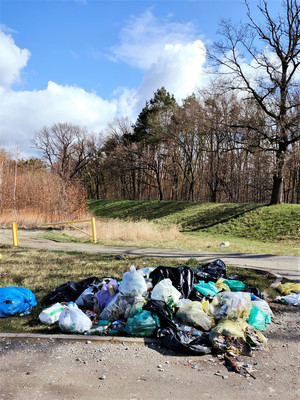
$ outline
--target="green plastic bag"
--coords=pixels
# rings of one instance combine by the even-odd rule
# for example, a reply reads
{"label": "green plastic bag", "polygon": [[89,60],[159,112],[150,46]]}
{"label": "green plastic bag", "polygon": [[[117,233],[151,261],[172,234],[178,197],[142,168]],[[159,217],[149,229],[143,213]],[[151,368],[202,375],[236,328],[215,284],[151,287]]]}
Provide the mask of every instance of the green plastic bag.
{"label": "green plastic bag", "polygon": [[267,328],[267,324],[271,324],[271,316],[264,311],[258,308],[254,307],[251,310],[249,318],[247,319],[247,323],[256,329],[260,331],[264,330]]}
{"label": "green plastic bag", "polygon": [[195,289],[205,296],[215,296],[219,291],[214,282],[209,281],[208,283],[200,283],[193,285],[194,290]]}
{"label": "green plastic bag", "polygon": [[132,335],[141,336],[151,336],[160,325],[158,316],[146,310],[142,310],[141,307],[134,315],[129,317],[126,324],[125,330],[128,334]]}
{"label": "green plastic bag", "polygon": [[222,282],[229,286],[230,290],[233,292],[243,291],[245,287],[245,284],[243,282],[236,280],[225,280]]}

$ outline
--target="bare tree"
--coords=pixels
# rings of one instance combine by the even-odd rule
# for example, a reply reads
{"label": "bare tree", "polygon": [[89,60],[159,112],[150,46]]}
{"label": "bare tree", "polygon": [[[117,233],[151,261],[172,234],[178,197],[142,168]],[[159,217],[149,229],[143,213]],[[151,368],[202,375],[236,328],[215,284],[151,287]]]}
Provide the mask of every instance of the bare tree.
{"label": "bare tree", "polygon": [[265,121],[265,126],[258,125],[255,119],[250,120],[246,118],[242,121],[237,122],[236,127],[246,127],[267,143],[268,151],[272,150],[275,154],[275,164],[273,176],[273,186],[270,204],[277,204],[283,201],[283,174],[289,147],[300,139],[299,83],[300,48],[300,11],[298,0],[283,0],[283,12],[276,17],[272,17],[269,11],[267,0],[260,1],[258,8],[264,19],[264,26],[260,25],[252,16],[248,0],[244,2],[247,9],[248,25],[235,25],[229,20],[221,20],[219,33],[223,36],[223,41],[215,44],[210,56],[219,68],[217,72],[226,77],[226,88],[244,92],[244,100],[252,99],[263,113]]}
{"label": "bare tree", "polygon": [[49,128],[45,127],[36,133],[32,142],[35,147],[42,152],[43,157],[52,169],[52,170],[57,172],[60,177],[65,181],[71,180],[75,176],[87,165],[90,160],[87,133],[85,129],[78,126],[67,123],[58,123]]}

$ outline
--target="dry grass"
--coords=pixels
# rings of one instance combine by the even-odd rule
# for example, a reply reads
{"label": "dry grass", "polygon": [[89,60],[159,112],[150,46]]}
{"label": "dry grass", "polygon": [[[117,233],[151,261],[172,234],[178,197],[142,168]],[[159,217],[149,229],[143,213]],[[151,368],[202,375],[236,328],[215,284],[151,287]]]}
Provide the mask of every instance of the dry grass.
{"label": "dry grass", "polygon": [[[181,238],[182,236],[176,224],[162,227],[154,223],[145,220],[135,221],[126,221],[118,219],[96,219],[96,223],[97,239],[100,241],[118,241],[127,242],[148,241],[175,240]],[[82,224],[77,226],[91,234],[91,224]],[[72,231],[72,236],[82,237],[81,233],[71,228],[66,228],[65,233]]]}
{"label": "dry grass", "polygon": [[[18,227],[26,228],[31,229],[36,229],[40,227],[45,223],[55,222],[66,221],[70,220],[70,214],[59,211],[50,213],[44,212],[39,213],[35,210],[31,209],[23,209],[18,211],[10,210],[6,210],[0,214],[0,227],[10,227],[12,222],[13,221],[17,221]],[[80,219],[87,219],[92,218],[84,212],[80,213],[80,209],[73,218],[77,220]]]}

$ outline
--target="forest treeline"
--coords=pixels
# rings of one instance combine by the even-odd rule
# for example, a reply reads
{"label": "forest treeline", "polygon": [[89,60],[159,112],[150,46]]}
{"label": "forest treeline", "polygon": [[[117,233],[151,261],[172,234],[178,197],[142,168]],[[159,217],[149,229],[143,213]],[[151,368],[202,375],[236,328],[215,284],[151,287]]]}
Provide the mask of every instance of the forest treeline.
{"label": "forest treeline", "polygon": [[[2,151],[0,159],[0,211],[7,209],[34,209],[38,212],[49,215],[49,220],[56,220],[65,213],[72,217],[83,211],[85,198],[110,198],[140,200],[181,200],[207,202],[269,203],[271,195],[276,154],[267,140],[248,128],[233,127],[244,115],[246,103],[233,96],[190,96],[179,106],[171,94],[163,88],[157,90],[141,112],[134,125],[126,118],[117,118],[109,127],[107,132],[92,135],[81,127],[66,123],[58,123],[49,128],[45,127],[36,133],[33,145],[42,152],[43,159],[18,160]],[[283,201],[287,203],[300,203],[300,150],[299,141],[295,141],[288,149],[284,170],[283,189]],[[254,103],[248,100],[246,106],[248,115],[267,130],[268,126]]]}
{"label": "forest treeline", "polygon": [[[272,191],[274,170],[276,165],[276,152],[268,136],[271,128],[260,110],[252,100],[240,100],[236,96],[206,95],[199,97],[193,95],[184,100],[182,105],[177,104],[173,96],[163,88],[157,90],[138,116],[134,125],[126,118],[117,118],[103,135],[89,136],[85,130],[67,123],[59,124],[40,130],[35,137],[34,145],[41,150],[50,167],[64,180],[77,181],[85,188],[88,198],[111,198],[139,200],[183,200],[205,202],[246,202],[269,203]],[[300,152],[299,141],[292,142],[286,152],[286,160],[283,171],[283,201],[289,203],[298,203],[300,199]],[[256,123],[265,134],[258,134],[257,130],[240,126],[239,122],[247,117]]]}

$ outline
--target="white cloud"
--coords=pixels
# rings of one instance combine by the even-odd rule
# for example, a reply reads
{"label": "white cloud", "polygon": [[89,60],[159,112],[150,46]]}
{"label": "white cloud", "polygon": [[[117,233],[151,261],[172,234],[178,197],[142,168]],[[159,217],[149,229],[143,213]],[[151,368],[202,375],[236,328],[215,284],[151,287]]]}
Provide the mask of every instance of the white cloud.
{"label": "white cloud", "polygon": [[163,52],[159,58],[151,66],[145,74],[143,81],[138,91],[139,98],[143,99],[152,97],[154,91],[163,86],[174,95],[178,102],[190,95],[198,89],[206,84],[208,79],[204,65],[206,58],[206,54],[205,47],[199,39],[195,41],[184,45],[180,44],[166,44]]}
{"label": "white cloud", "polygon": [[[0,57],[2,61],[0,65],[0,145],[8,150],[16,147],[22,150],[24,156],[34,153],[30,141],[36,131],[45,126],[50,126],[55,123],[62,122],[68,122],[84,126],[90,131],[97,132],[103,130],[114,117],[118,109],[118,102],[116,98],[111,101],[105,100],[93,93],[89,93],[81,88],[73,86],[63,86],[50,81],[44,90],[24,91],[16,91],[11,89],[11,85],[20,81],[21,71],[26,65],[31,53],[26,49],[21,50],[15,43],[11,36],[2,31],[0,33]],[[124,101],[125,93],[120,93],[121,103],[121,109],[125,109]]]}
{"label": "white cloud", "polygon": [[152,97],[154,92],[159,88],[163,86],[171,93],[172,93],[179,102],[184,98],[206,84],[208,79],[204,65],[206,60],[206,51],[204,43],[201,40],[197,39],[195,26],[191,23],[175,23],[171,21],[171,17],[166,19],[157,19],[149,8],[146,12],[139,16],[131,16],[126,26],[121,30],[120,37],[120,44],[112,48],[113,59],[116,61],[123,61],[134,67],[144,70],[144,77],[136,93],[136,106],[135,111],[138,113],[145,104],[145,101]]}
{"label": "white cloud", "polygon": [[60,122],[68,122],[86,127],[89,131],[98,132],[105,128],[107,124],[114,118],[117,108],[117,101],[108,102],[102,99],[94,93],[89,93],[80,88],[71,86],[62,86],[50,81],[46,89],[37,91],[17,91],[8,90],[4,88],[0,89],[0,96],[1,100],[0,109],[1,133],[0,140],[0,144],[7,146],[12,144],[17,145],[29,154],[33,152],[30,146],[30,140],[33,136],[34,132],[40,129],[44,126],[50,126],[55,123]]}
{"label": "white cloud", "polygon": [[13,39],[10,34],[3,33],[5,32],[0,29],[0,61],[1,59],[0,68],[0,86],[6,87],[10,87],[14,83],[20,82],[20,78],[21,70],[26,66],[27,62],[31,55],[29,49],[20,49],[15,43]]}
{"label": "white cloud", "polygon": [[126,26],[120,31],[120,44],[112,48],[113,59],[123,61],[134,67],[146,70],[162,56],[165,50],[165,45],[187,44],[195,39],[195,28],[193,24],[189,23],[184,24],[171,22],[169,19],[164,20],[160,20],[154,16],[151,10],[148,10],[140,16],[131,16]]}

